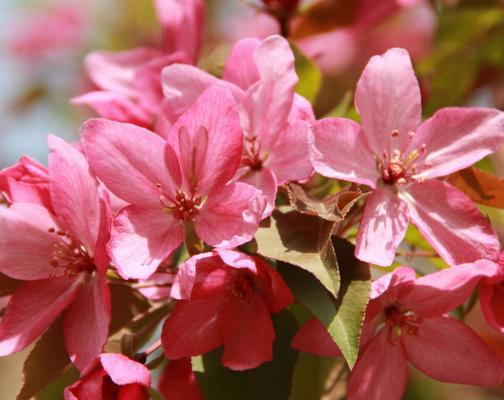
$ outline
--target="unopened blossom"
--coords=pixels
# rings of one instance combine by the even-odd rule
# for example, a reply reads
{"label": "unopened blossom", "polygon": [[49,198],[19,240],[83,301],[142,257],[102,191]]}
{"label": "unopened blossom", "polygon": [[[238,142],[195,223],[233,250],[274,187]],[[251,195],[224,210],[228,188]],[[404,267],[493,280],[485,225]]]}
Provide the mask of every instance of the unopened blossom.
{"label": "unopened blossom", "polygon": [[446,182],[437,179],[469,166],[495,151],[504,140],[504,112],[488,108],[463,108],[453,107],[441,109],[422,124],[420,90],[407,52],[402,49],[391,49],[381,56],[372,57],[362,74],[356,89],[355,102],[362,124],[343,118],[328,118],[317,121],[313,126],[310,136],[311,159],[315,170],[326,177],[341,179],[369,186],[372,190],[367,200],[358,233],[355,253],[360,260],[387,267],[394,260],[396,249],[403,238],[411,220],[436,251],[450,264],[454,265],[486,258],[493,259],[497,257],[500,246],[489,222],[468,197]]}
{"label": "unopened blossom", "polygon": [[187,235],[193,227],[198,237],[209,245],[216,247],[233,247],[249,241],[255,234],[265,206],[265,200],[260,191],[245,183],[230,181],[239,166],[242,149],[242,135],[235,101],[226,89],[211,86],[183,115],[173,126],[167,141],[147,130],[133,125],[100,119],[90,120],[83,126],[82,135],[84,150],[94,171],[112,192],[130,204],[121,210],[114,220],[111,240],[108,245],[108,250],[119,273],[125,278],[147,279],[157,268],[161,262],[184,241],[184,227]]}
{"label": "unopened blossom", "polygon": [[192,64],[196,62],[202,40],[203,18],[203,12],[204,4],[202,0],[156,0],[156,6],[163,33],[163,49],[144,47],[119,52],[105,51],[94,51],[87,56],[85,62],[88,75],[98,89],[72,99],[73,104],[82,104],[91,106],[100,116],[117,121],[131,123],[148,128],[164,125],[165,121],[160,113],[162,109],[163,97],[161,86],[161,71],[163,67],[175,63],[183,63]]}
{"label": "unopened blossom", "polygon": [[170,359],[176,359],[203,354],[223,345],[222,365],[235,370],[242,370],[254,368],[267,361],[272,359],[272,348],[275,335],[270,315],[280,311],[293,302],[293,295],[277,271],[260,258],[249,256],[233,250],[217,250],[212,252],[200,254],[191,258],[181,266],[172,289],[172,297],[179,300],[163,325],[162,342],[166,356]]}
{"label": "unopened blossom", "polygon": [[149,395],[148,390],[151,384],[151,375],[147,367],[121,354],[103,353],[98,356],[98,365],[93,370],[89,371],[76,382],[64,389],[64,400],[90,400],[94,399],[113,400],[149,400]]}
{"label": "unopened blossom", "polygon": [[497,270],[495,274],[481,281],[479,289],[479,294],[481,309],[488,324],[502,333],[504,333],[504,252],[502,252],[496,262]]}
{"label": "unopened blossom", "polygon": [[54,136],[49,136],[49,190],[52,206],[50,210],[37,203],[15,202],[8,208],[0,208],[0,272],[12,278],[25,281],[12,295],[0,324],[0,355],[8,355],[24,349],[42,334],[60,314],[64,312],[64,335],[67,351],[73,363],[81,370],[87,368],[101,351],[107,339],[110,319],[110,293],[104,276],[109,259],[106,253],[105,246],[110,237],[111,216],[106,193],[100,190],[85,158],[75,147]]}
{"label": "unopened blossom", "polygon": [[199,387],[194,373],[192,369],[191,358],[183,358],[181,359],[169,361],[162,371],[159,381],[158,387],[159,391],[166,399],[175,400],[203,400],[204,398],[200,388]]}
{"label": "unopened blossom", "polygon": [[193,66],[177,64],[166,67],[162,75],[164,92],[166,100],[165,115],[167,119],[176,119],[209,85],[219,85],[228,88],[238,101],[240,109],[240,120],[244,135],[243,153],[237,179],[260,188],[268,198],[268,206],[266,214],[272,211],[278,186],[290,181],[307,179],[312,173],[306,141],[309,124],[314,120],[312,108],[307,100],[295,93],[295,86],[298,81],[294,66],[294,56],[288,42],[280,36],[271,36],[262,41],[251,38],[242,40],[236,43],[226,63],[221,80]]}
{"label": "unopened blossom", "polygon": [[[494,352],[468,327],[461,322],[446,315],[466,300],[482,278],[495,275],[496,265],[488,260],[480,260],[475,263],[460,265],[416,279],[414,269],[401,267],[373,282],[371,300],[366,312],[366,320],[363,327],[361,351],[349,379],[348,398],[358,400],[401,399],[406,386],[408,362],[428,376],[439,381],[492,387],[500,384],[504,377],[504,364]],[[303,351],[320,355],[339,355],[339,350],[321,323],[312,319],[298,332],[293,340],[293,347]]]}

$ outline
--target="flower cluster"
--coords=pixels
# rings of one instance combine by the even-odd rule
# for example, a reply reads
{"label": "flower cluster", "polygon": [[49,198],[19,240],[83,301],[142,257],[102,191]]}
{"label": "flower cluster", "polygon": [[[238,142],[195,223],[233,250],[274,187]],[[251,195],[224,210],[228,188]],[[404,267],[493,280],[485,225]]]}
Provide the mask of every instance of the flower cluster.
{"label": "flower cluster", "polygon": [[[343,118],[316,119],[311,104],[296,92],[295,56],[287,40],[277,35],[239,40],[232,48],[220,78],[196,67],[202,39],[203,1],[156,1],[163,32],[163,48],[142,48],[121,52],[94,52],[85,60],[88,73],[98,89],[75,98],[72,103],[90,105],[99,117],[83,123],[79,142],[71,144],[50,134],[48,168],[27,157],[0,173],[0,188],[5,205],[0,208],[0,271],[11,284],[0,325],[0,356],[24,350],[60,320],[66,353],[82,377],[65,389],[65,399],[149,399],[152,369],[165,362],[158,388],[167,399],[204,399],[190,360],[222,347],[221,366],[238,371],[254,369],[276,358],[274,343],[280,334],[276,315],[294,312],[295,303],[306,305],[311,317],[293,336],[291,348],[318,355],[346,357],[352,367],[348,385],[349,399],[400,399],[406,387],[407,361],[430,377],[442,381],[496,387],[504,378],[504,362],[467,326],[450,313],[465,303],[479,285],[483,312],[490,326],[504,333],[504,266],[500,243],[490,223],[470,199],[443,178],[476,163],[504,144],[504,112],[485,108],[444,108],[422,123],[421,92],[407,50],[395,48],[370,59],[357,84],[354,103],[361,122]],[[365,295],[364,308],[354,312],[357,320],[356,359],[351,360],[336,331],[305,303],[308,283],[283,276],[281,264],[289,270],[305,269],[317,278],[318,291],[338,301],[342,291],[332,293],[306,256],[307,233],[291,237],[307,226],[282,225],[277,215],[294,207],[292,183],[308,189],[317,179],[335,187],[351,186],[341,194],[357,193],[352,201],[325,213],[304,198],[294,199],[305,204],[305,216],[331,225],[319,254],[333,251],[344,268],[333,236],[355,244],[354,259],[369,272],[369,264],[388,267],[398,260],[398,249],[411,222],[449,268],[417,278],[415,268],[401,266],[373,281]],[[150,317],[162,330],[146,350],[140,337],[150,326],[135,331],[132,327]],[[273,229],[282,236],[285,251],[277,258],[262,249]],[[133,297],[148,305],[123,318],[124,309]],[[266,1],[268,7],[297,7],[297,2]],[[122,354],[111,345],[122,332]],[[339,275],[337,268],[326,264],[328,276]],[[162,346],[160,359],[147,361]]]}

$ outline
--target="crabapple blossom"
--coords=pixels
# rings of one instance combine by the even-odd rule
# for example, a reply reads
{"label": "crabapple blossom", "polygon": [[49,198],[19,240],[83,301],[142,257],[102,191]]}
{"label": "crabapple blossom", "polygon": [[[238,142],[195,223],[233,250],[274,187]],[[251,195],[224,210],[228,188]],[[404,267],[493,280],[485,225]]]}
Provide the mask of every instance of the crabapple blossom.
{"label": "crabapple blossom", "polygon": [[477,108],[443,108],[421,125],[420,90],[412,68],[408,53],[402,49],[390,49],[384,55],[372,57],[362,74],[356,89],[355,104],[361,116],[362,124],[343,118],[325,118],[314,123],[309,137],[311,160],[316,171],[327,177],[341,179],[369,186],[372,190],[367,202],[359,229],[355,254],[361,260],[384,266],[392,264],[397,247],[405,235],[410,219],[439,254],[450,264],[454,265],[497,256],[500,246],[488,220],[482,216],[470,199],[449,184],[437,179],[469,166],[495,151],[504,140],[504,113],[495,109]]}
{"label": "crabapple blossom", "polygon": [[497,272],[493,275],[482,280],[479,287],[479,293],[481,309],[488,324],[502,333],[504,333],[504,253],[501,252],[497,261]]}

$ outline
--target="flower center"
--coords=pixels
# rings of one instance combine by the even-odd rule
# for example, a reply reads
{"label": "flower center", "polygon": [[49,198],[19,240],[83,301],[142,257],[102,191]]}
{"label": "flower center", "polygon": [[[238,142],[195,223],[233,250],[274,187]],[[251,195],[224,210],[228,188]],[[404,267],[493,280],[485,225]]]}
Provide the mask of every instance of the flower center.
{"label": "flower center", "polygon": [[411,310],[402,310],[397,307],[393,306],[385,310],[386,323],[391,329],[392,334],[395,336],[401,336],[406,333],[414,336],[418,334],[418,330],[423,320],[419,317]]}
{"label": "flower center", "polygon": [[240,300],[244,300],[250,298],[254,294],[255,290],[255,286],[251,276],[238,271],[234,274],[229,277],[228,286],[228,295],[231,297],[237,298]]}
{"label": "flower center", "polygon": [[[384,150],[381,157],[375,156],[376,166],[382,177],[383,182],[387,184],[404,184],[416,180],[415,175],[432,166],[424,161],[427,153],[425,143],[418,149],[413,149],[406,153],[405,149],[394,148],[391,152]],[[408,139],[404,147],[408,147],[409,143],[416,134],[410,131],[408,134]],[[391,134],[392,140],[399,137],[401,132],[394,130]]]}
{"label": "flower center", "polygon": [[170,197],[164,190],[160,184],[156,184],[161,193],[160,202],[165,211],[171,214],[174,218],[179,219],[185,222],[192,220],[195,216],[199,214],[199,207],[202,203],[202,199],[201,196],[196,196],[192,187],[188,196],[183,190],[177,190],[176,193],[175,198]]}
{"label": "flower center", "polygon": [[55,268],[65,268],[65,275],[74,276],[83,271],[91,271],[95,268],[94,263],[85,246],[73,238],[66,232],[61,231],[51,228],[47,231],[57,236],[57,240],[53,247],[52,256],[50,260],[50,265]]}
{"label": "flower center", "polygon": [[241,161],[242,165],[247,166],[253,170],[261,170],[264,160],[260,153],[261,151],[261,147],[259,142],[257,136],[245,136],[242,159]]}

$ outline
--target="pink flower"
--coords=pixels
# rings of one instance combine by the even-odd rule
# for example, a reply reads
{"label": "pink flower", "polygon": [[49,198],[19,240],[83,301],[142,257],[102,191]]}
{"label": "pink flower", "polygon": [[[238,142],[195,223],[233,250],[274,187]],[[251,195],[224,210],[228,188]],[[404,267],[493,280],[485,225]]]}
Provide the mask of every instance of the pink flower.
{"label": "pink flower", "polygon": [[89,400],[93,399],[114,400],[123,400],[127,399],[136,400],[149,400],[148,388],[151,386],[151,376],[150,372],[144,365],[132,360],[122,354],[104,353],[98,356],[99,366],[85,375],[75,383],[65,388],[64,393],[65,400]]}
{"label": "pink flower", "polygon": [[501,253],[496,263],[497,267],[497,272],[492,276],[482,280],[480,284],[479,292],[480,298],[480,303],[483,314],[488,324],[502,333],[504,333],[504,252]]}
{"label": "pink flower", "polygon": [[310,104],[293,90],[298,80],[294,67],[294,56],[286,40],[278,36],[271,36],[261,42],[257,39],[245,39],[238,42],[234,47],[224,68],[223,79],[220,80],[197,68],[187,65],[176,64],[166,67],[163,71],[163,85],[167,107],[165,108],[167,119],[176,119],[209,85],[219,85],[229,88],[239,103],[241,125],[244,132],[244,141],[242,158],[237,177],[242,181],[249,183],[262,190],[268,198],[267,214],[272,211],[278,186],[290,181],[301,180],[309,177],[312,173],[306,141],[309,125],[314,119]]}
{"label": "pink flower", "polygon": [[[465,301],[482,278],[494,275],[497,267],[491,262],[484,259],[472,264],[465,264],[444,270],[416,279],[414,270],[402,266],[374,282],[370,303],[366,312],[366,321],[363,328],[361,352],[350,376],[348,390],[349,399],[401,399],[406,385],[408,361],[431,378],[447,382],[485,386],[497,386],[504,378],[504,365],[497,355],[469,328],[459,321],[445,315]],[[294,348],[321,355],[338,355],[338,348],[320,322],[312,320],[297,333],[293,341]]]}
{"label": "pink flower", "polygon": [[75,365],[82,371],[89,366],[101,350],[108,337],[108,330],[110,319],[110,298],[108,286],[104,277],[108,264],[105,246],[109,239],[111,218],[107,197],[98,187],[85,158],[77,149],[57,137],[49,136],[49,189],[53,212],[36,203],[16,202],[9,208],[0,208],[0,271],[8,276],[25,282],[13,294],[0,324],[0,355],[7,355],[24,349],[46,330],[57,317],[66,309],[64,320],[64,334],[67,351]]}
{"label": "pink flower", "polygon": [[89,54],[86,58],[86,68],[89,76],[99,90],[90,92],[73,99],[73,104],[82,104],[91,106],[100,116],[117,121],[131,123],[148,128],[161,126],[161,130],[167,129],[164,125],[163,117],[160,113],[162,109],[163,97],[160,76],[162,68],[173,63],[193,63],[197,61],[197,57],[201,44],[203,20],[203,0],[156,0],[157,10],[164,34],[164,50],[143,47],[120,52],[96,51]]}
{"label": "pink flower", "polygon": [[436,179],[469,166],[496,150],[504,139],[504,113],[494,109],[476,108],[444,108],[421,125],[420,90],[407,52],[402,49],[391,49],[381,56],[372,57],[361,76],[356,91],[356,106],[361,116],[362,126],[351,120],[329,118],[318,121],[313,125],[309,140],[312,163],[316,171],[325,176],[368,185],[373,189],[367,201],[357,238],[356,255],[361,260],[384,266],[390,265],[395,257],[395,251],[404,236],[410,219],[434,248],[448,263],[453,265],[485,258],[496,258],[499,251],[499,243],[488,220],[481,214],[469,198],[447,183]]}
{"label": "pink flower", "polygon": [[167,141],[145,129],[132,125],[98,119],[87,121],[82,131],[84,149],[89,161],[99,177],[112,192],[129,203],[115,218],[108,249],[119,272],[125,278],[147,279],[164,259],[184,241],[184,227],[192,223],[198,237],[210,245],[216,247],[233,247],[251,240],[256,231],[265,206],[265,201],[260,191],[247,184],[230,182],[239,165],[242,148],[242,135],[235,101],[225,88],[211,87],[187,111],[172,128]]}
{"label": "pink flower", "polygon": [[49,190],[49,175],[47,169],[35,160],[27,156],[22,156],[18,164],[4,169],[0,173],[0,191],[3,195],[8,203],[11,204],[18,202],[24,202],[40,204],[46,208],[51,209]]}
{"label": "pink flower", "polygon": [[194,256],[181,266],[172,290],[172,297],[179,299],[164,325],[162,335],[162,341],[166,356],[170,359],[177,359],[202,354],[223,345],[222,365],[235,370],[243,370],[257,367],[264,362],[272,359],[272,346],[275,336],[270,314],[279,312],[293,302],[293,295],[277,271],[261,259],[230,250],[217,250],[212,252]]}
{"label": "pink flower", "polygon": [[175,400],[204,400],[203,395],[198,385],[195,374],[192,370],[191,359],[189,358],[184,358],[182,359],[170,361],[163,370],[159,380],[159,391],[166,399]]}

